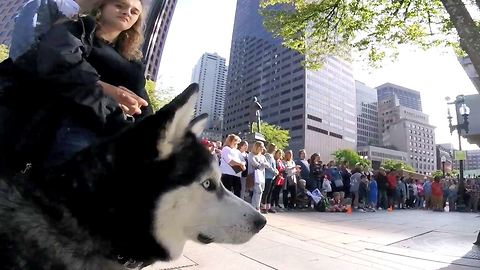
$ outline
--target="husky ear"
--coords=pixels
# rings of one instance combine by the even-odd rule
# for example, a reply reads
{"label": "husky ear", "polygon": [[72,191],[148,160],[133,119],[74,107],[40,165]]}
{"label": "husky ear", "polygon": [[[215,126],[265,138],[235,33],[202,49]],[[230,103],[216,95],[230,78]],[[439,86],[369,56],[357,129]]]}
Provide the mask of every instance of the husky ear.
{"label": "husky ear", "polygon": [[204,113],[205,114],[202,114],[193,119],[190,123],[190,131],[196,135],[198,137],[200,137],[201,134],[205,128],[208,121],[208,114]]}
{"label": "husky ear", "polygon": [[[157,145],[157,149],[159,152],[159,159],[165,159],[172,154],[175,145],[186,133],[189,129],[192,117],[193,117],[194,109],[198,94],[198,84],[194,83],[187,87],[184,91],[163,108],[166,110],[171,110],[175,111],[173,118],[169,120],[164,131],[160,135]],[[156,114],[161,114],[163,110],[159,110]]]}

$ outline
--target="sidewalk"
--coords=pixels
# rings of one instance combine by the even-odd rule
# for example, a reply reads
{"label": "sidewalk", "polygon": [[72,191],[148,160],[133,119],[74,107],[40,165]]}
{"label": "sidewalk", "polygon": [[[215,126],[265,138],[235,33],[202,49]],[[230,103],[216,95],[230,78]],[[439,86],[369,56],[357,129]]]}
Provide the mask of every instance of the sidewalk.
{"label": "sidewalk", "polygon": [[267,226],[249,242],[243,245],[220,245],[216,244],[204,245],[188,242],[185,248],[183,257],[178,260],[167,263],[158,263],[144,269],[176,269],[195,270],[200,269],[217,270],[232,269],[247,270],[280,269],[422,269],[480,269],[480,249],[473,245],[480,227],[480,215],[472,213],[443,213],[420,210],[397,210],[392,212],[381,211],[373,213],[354,213],[350,215],[341,213],[297,212],[286,212],[267,215],[268,221]]}

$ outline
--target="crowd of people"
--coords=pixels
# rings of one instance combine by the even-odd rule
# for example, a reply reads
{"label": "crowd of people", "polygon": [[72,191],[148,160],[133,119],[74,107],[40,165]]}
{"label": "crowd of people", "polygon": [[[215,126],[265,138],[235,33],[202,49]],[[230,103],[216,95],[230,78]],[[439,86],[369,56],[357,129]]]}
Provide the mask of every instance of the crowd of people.
{"label": "crowd of people", "polygon": [[[274,213],[283,209],[289,210],[299,208],[313,208],[319,211],[334,212],[347,212],[351,211],[370,212],[381,210],[393,211],[395,209],[427,209],[435,211],[456,211],[459,201],[457,180],[441,177],[416,179],[403,176],[403,171],[388,170],[381,168],[375,171],[362,169],[359,165],[349,169],[345,164],[337,164],[333,161],[324,164],[316,152],[308,158],[305,150],[300,150],[295,160],[291,150],[283,151],[271,143],[266,146],[260,141],[254,142],[251,148],[235,134],[229,134],[222,147],[219,142],[213,144],[204,139],[205,145],[218,160],[222,173],[222,181],[225,187],[233,192],[239,197],[249,202],[258,210],[263,213]],[[480,194],[480,181],[475,179],[467,179],[465,193],[462,197],[467,211],[479,211],[478,206]]]}

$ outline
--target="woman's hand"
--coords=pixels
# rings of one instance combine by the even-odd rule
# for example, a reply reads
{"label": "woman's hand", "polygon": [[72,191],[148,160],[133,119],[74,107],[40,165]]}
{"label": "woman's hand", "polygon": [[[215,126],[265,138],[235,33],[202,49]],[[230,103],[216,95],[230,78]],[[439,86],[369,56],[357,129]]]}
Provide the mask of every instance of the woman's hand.
{"label": "woman's hand", "polygon": [[125,114],[130,115],[141,114],[142,112],[140,108],[143,106],[148,106],[148,103],[143,99],[130,90],[122,86],[117,87],[107,83],[100,81],[99,82],[105,94],[113,98],[119,105]]}

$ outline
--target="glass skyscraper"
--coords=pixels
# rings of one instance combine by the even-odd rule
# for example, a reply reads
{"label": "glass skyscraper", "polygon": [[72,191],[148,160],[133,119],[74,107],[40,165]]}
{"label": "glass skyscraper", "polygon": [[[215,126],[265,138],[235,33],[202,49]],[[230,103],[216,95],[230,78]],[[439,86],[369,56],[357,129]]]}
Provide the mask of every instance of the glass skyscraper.
{"label": "glass skyscraper", "polygon": [[255,95],[263,106],[262,115],[262,120],[270,124],[274,124],[290,131],[291,138],[289,148],[296,152],[300,149],[305,148],[308,154],[315,152],[319,153],[324,161],[332,160],[331,153],[340,148],[347,148],[354,149],[356,145],[356,137],[355,86],[350,64],[333,57],[328,57],[320,71],[308,71],[302,66],[303,56],[289,49],[282,47],[280,39],[276,39],[264,29],[262,16],[258,13],[259,5],[259,0],[238,0],[237,5],[231,47],[224,115],[224,136],[231,133],[242,134],[249,131],[249,108]]}
{"label": "glass skyscraper", "polygon": [[395,94],[398,98],[401,106],[404,106],[418,111],[422,111],[422,107],[421,98],[420,92],[401,86],[390,83],[386,83],[376,87],[378,95],[378,103],[388,99]]}

